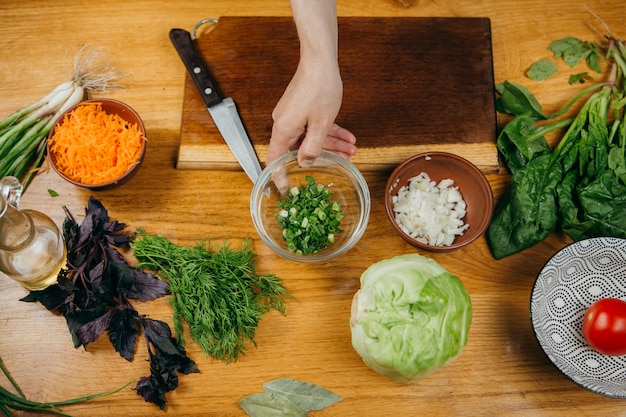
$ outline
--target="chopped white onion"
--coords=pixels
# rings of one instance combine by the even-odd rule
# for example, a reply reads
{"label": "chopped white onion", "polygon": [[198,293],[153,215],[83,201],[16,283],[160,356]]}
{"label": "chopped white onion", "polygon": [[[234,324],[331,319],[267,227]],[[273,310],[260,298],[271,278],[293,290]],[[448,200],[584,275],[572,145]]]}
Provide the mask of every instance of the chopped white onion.
{"label": "chopped white onion", "polygon": [[438,184],[430,179],[427,173],[423,172],[409,180],[409,184],[400,188],[397,194],[392,199],[395,221],[404,232],[418,241],[433,246],[451,246],[456,236],[462,235],[469,226],[462,221],[466,214],[466,204],[453,180],[449,179],[442,179]]}

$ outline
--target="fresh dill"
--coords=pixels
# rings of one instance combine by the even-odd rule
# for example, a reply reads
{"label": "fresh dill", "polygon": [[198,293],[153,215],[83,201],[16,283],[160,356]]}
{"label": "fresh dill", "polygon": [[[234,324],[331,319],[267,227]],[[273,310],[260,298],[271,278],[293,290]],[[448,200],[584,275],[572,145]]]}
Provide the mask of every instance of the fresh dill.
{"label": "fresh dill", "polygon": [[163,236],[149,234],[139,229],[136,238],[132,244],[134,255],[140,262],[140,267],[150,270],[168,281],[173,309],[174,330],[180,343],[184,344],[184,322],[188,327],[192,338],[206,354],[228,363],[236,360],[244,352],[247,340],[256,345],[254,338],[261,316],[273,308],[285,316],[285,305],[283,297],[290,296],[279,278],[273,274],[259,276],[256,271],[255,254],[251,248],[252,241],[248,238],[235,250],[226,240],[220,245],[206,241],[187,247],[175,245]]}

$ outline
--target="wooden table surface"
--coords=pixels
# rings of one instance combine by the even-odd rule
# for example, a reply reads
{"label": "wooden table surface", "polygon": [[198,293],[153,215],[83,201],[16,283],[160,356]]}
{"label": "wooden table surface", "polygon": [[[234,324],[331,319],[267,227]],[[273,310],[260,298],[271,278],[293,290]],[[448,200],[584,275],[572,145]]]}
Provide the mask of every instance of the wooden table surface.
{"label": "wooden table surface", "polygon": [[[170,27],[192,28],[202,18],[226,16],[289,16],[288,0],[122,1],[0,1],[0,118],[41,97],[69,75],[74,54],[84,43],[103,47],[113,65],[132,73],[127,89],[108,96],[128,102],[144,118],[150,142],[144,166],[132,181],[117,189],[95,193],[116,220],[163,235],[183,246],[205,239],[239,241],[249,235],[254,239],[260,273],[276,273],[295,297],[287,303],[287,317],[272,312],[263,317],[256,337],[257,347],[250,346],[244,358],[228,365],[205,357],[193,342],[186,347],[202,372],[180,377],[180,386],[169,395],[165,413],[145,402],[130,387],[111,397],[63,409],[75,416],[244,416],[236,401],[261,389],[262,383],[282,376],[317,383],[345,398],[314,416],[578,416],[626,416],[626,402],[591,393],[569,381],[551,365],[536,342],[529,320],[529,296],[535,277],[549,257],[569,241],[556,234],[527,251],[495,262],[483,237],[465,249],[445,254],[420,253],[432,257],[463,280],[472,298],[474,313],[468,344],[456,361],[427,378],[407,385],[385,379],[367,368],[351,346],[349,323],[351,299],[358,288],[360,274],[375,261],[417,251],[392,232],[383,207],[384,173],[367,173],[372,198],[371,220],[362,241],[342,259],[320,266],[303,266],[277,258],[258,238],[249,215],[250,182],[242,172],[175,170],[183,93],[184,69],[167,37]],[[19,302],[27,290],[5,278],[0,279],[0,355],[30,400],[52,401],[113,389],[149,373],[144,348],[131,364],[116,354],[105,336],[87,348],[74,349],[64,320],[37,304]],[[551,56],[546,47],[553,40],[572,35],[591,41],[600,37],[587,23],[599,27],[580,1],[545,0],[454,1],[338,0],[339,16],[485,16],[491,18],[495,81],[510,80],[527,84],[548,111],[561,107],[576,87],[567,86],[566,75],[540,84],[524,78],[523,72],[534,60]],[[42,210],[61,225],[64,205],[80,217],[91,193],[63,182],[53,171],[38,175],[22,200],[21,207]],[[584,0],[587,5],[603,18],[617,35],[624,35],[623,0]],[[166,298],[135,305],[142,314],[171,323],[171,308]],[[500,196],[510,180],[507,174],[488,174],[496,197]],[[50,197],[47,189],[57,190],[59,197]],[[2,387],[9,383],[0,376]]]}

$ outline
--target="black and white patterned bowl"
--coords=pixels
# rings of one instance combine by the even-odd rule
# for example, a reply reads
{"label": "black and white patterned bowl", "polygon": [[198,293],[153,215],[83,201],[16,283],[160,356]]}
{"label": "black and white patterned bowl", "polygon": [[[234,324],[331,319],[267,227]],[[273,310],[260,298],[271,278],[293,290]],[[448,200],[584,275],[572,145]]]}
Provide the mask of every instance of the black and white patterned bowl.
{"label": "black and white patterned bowl", "polygon": [[618,356],[606,356],[592,349],[586,342],[582,333],[582,324],[584,313],[591,304],[600,299],[610,297],[626,300],[626,239],[607,237],[599,237],[579,241],[571,244],[560,250],[548,261],[539,274],[533,287],[530,303],[530,313],[532,326],[537,340],[544,352],[560,372],[576,384],[595,393],[614,398],[626,398],[626,355]]}

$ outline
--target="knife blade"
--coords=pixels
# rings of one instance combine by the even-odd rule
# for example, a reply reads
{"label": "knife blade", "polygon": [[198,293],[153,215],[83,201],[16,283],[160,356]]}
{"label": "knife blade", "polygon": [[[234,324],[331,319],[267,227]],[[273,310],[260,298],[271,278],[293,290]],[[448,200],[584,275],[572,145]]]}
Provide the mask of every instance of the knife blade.
{"label": "knife blade", "polygon": [[174,28],[170,30],[169,37],[198,90],[217,128],[245,172],[254,184],[262,170],[256,152],[242,122],[235,103],[231,98],[223,98],[214,79],[210,73],[207,66],[197,51],[189,32],[183,29]]}

